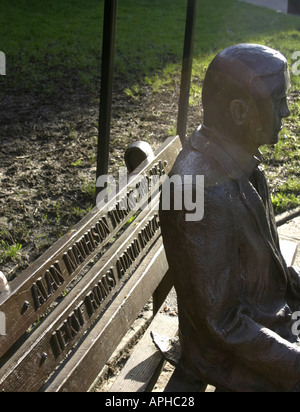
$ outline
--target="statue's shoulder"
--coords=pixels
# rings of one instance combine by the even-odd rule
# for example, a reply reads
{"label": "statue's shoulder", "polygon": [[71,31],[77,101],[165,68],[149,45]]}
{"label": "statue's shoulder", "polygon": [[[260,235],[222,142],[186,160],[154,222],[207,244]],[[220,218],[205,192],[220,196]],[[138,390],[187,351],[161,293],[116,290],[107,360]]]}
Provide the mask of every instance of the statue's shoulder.
{"label": "statue's shoulder", "polygon": [[217,162],[206,149],[207,140],[203,139],[201,135],[198,131],[195,131],[189,140],[184,146],[176,160],[170,175],[172,176],[177,175],[182,177],[187,176],[195,176],[199,175],[204,176],[205,184],[206,187],[211,187],[227,183],[230,184],[231,182],[230,178],[227,176],[226,172],[222,166],[222,162]]}
{"label": "statue's shoulder", "polygon": [[[191,141],[192,137],[184,144],[184,145],[175,162],[171,171],[171,175],[180,175],[180,176],[201,174],[202,169],[205,162],[205,159],[200,151],[196,151],[193,147]],[[192,136],[197,133],[198,132],[194,132]]]}

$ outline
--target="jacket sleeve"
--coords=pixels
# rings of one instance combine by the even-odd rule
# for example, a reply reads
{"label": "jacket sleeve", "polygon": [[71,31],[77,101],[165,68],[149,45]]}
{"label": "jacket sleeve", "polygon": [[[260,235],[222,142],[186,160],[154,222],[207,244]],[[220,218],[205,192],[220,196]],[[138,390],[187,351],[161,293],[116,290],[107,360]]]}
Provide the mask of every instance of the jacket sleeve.
{"label": "jacket sleeve", "polygon": [[251,273],[245,273],[242,266],[243,260],[240,255],[241,251],[239,245],[240,234],[233,215],[228,194],[224,188],[216,190],[205,191],[205,210],[204,219],[196,222],[186,222],[185,211],[177,211],[161,212],[162,230],[167,254],[176,273],[185,274],[178,276],[175,280],[175,284],[179,298],[181,302],[180,309],[185,311],[185,315],[197,330],[197,323],[204,325],[210,336],[210,341],[220,349],[231,355],[246,367],[284,391],[292,391],[300,381],[300,348],[284,339],[274,332],[253,320],[247,300],[247,290],[241,290],[248,284],[240,280],[244,276],[251,280]]}

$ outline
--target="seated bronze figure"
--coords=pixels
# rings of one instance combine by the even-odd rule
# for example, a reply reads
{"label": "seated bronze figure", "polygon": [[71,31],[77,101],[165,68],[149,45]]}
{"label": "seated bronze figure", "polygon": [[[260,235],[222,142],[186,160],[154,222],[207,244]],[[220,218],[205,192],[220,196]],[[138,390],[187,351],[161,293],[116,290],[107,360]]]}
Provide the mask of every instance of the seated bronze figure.
{"label": "seated bronze figure", "polygon": [[160,210],[161,225],[165,248],[178,297],[181,354],[180,367],[189,374],[189,378],[203,381],[228,391],[300,391],[300,348],[297,344],[299,338],[292,333],[293,322],[292,313],[300,308],[300,277],[295,269],[287,266],[280,250],[279,241],[269,189],[261,162],[260,146],[277,144],[282,126],[282,120],[290,115],[286,96],[290,87],[290,77],[286,58],[277,51],[259,45],[243,44],[228,48],[217,55],[208,69],[203,88],[203,102],[204,116],[203,125],[194,132],[180,154],[170,176],[203,175],[205,180],[204,197],[204,217],[201,221],[192,222],[185,220],[185,210],[164,210]]}

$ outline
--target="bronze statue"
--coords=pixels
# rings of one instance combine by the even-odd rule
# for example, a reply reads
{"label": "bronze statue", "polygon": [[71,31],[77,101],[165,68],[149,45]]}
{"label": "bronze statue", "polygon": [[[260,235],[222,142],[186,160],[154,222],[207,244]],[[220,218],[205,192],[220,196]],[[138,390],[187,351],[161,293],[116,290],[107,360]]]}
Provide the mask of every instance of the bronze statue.
{"label": "bronze statue", "polygon": [[180,154],[170,176],[204,175],[205,181],[204,200],[204,216],[201,221],[190,222],[185,219],[185,210],[160,210],[161,225],[165,248],[178,297],[181,356],[179,367],[192,379],[204,381],[227,391],[300,391],[300,348],[297,344],[298,338],[292,331],[293,322],[292,313],[300,309],[300,276],[294,268],[288,268],[280,250],[279,241],[270,194],[261,162],[260,145],[276,145],[282,125],[282,120],[290,115],[287,102],[287,94],[290,87],[290,79],[287,61],[282,54],[267,47],[249,44],[243,44],[224,49],[212,62],[207,72],[203,87],[203,100],[204,118],[203,125],[194,132]]}

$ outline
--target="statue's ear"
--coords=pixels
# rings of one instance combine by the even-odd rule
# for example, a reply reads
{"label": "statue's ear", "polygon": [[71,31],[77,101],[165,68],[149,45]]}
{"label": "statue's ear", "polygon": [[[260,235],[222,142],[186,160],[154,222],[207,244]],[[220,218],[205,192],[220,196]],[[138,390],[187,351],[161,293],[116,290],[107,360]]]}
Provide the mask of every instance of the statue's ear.
{"label": "statue's ear", "polygon": [[246,120],[249,108],[248,104],[243,100],[233,100],[230,105],[230,109],[231,115],[233,121],[236,125],[240,126],[244,125]]}

